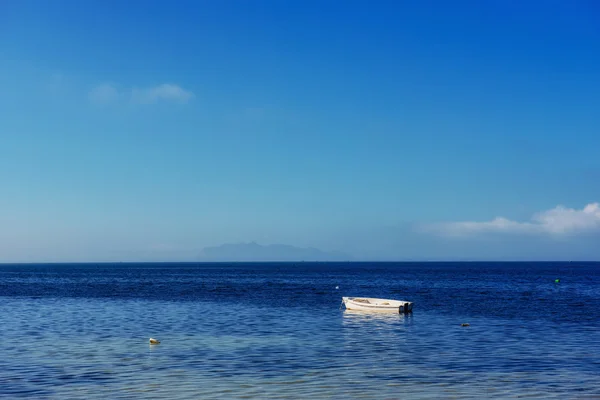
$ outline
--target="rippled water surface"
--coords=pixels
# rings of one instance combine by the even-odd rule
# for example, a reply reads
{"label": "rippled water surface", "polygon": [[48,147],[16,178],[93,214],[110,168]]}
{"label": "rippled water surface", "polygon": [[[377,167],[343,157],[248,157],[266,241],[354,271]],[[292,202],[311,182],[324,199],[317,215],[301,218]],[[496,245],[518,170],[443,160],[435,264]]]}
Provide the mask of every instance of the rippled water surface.
{"label": "rippled water surface", "polygon": [[[600,264],[550,263],[505,264],[501,263],[374,263],[291,264],[170,264],[0,265],[0,398],[88,398],[203,399],[269,398],[386,399],[435,398],[592,398],[600,396]],[[342,295],[393,298],[415,302],[413,315],[355,313],[340,309]],[[161,345],[149,346],[149,337],[161,339]]]}

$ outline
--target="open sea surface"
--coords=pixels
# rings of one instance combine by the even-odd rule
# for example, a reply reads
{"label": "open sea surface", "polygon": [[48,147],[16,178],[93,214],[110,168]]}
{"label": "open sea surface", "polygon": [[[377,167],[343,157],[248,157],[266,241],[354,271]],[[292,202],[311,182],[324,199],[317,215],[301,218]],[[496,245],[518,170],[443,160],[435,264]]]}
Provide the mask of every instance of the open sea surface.
{"label": "open sea surface", "polygon": [[[0,265],[0,398],[67,399],[110,399],[133,398],[156,399],[328,399],[517,398],[600,399],[600,263],[384,263],[102,264]],[[340,309],[342,296],[382,297],[415,302],[412,315],[356,313]],[[149,346],[149,337],[160,339],[161,345]]]}

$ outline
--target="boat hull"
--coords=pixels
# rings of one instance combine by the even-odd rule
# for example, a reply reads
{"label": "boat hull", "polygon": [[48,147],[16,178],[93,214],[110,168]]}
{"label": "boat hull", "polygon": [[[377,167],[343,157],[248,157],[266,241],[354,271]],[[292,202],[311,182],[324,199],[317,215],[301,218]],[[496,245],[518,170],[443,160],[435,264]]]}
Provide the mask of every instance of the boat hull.
{"label": "boat hull", "polygon": [[375,312],[412,313],[413,302],[384,299],[357,297],[343,297],[342,300],[347,310],[351,310]]}

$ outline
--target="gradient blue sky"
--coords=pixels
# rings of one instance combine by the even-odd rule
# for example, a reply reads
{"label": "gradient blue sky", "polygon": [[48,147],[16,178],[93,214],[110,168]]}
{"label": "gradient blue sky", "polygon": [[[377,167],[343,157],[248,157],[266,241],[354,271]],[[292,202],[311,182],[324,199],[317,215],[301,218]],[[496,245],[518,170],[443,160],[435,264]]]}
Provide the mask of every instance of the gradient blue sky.
{"label": "gradient blue sky", "polygon": [[0,3],[0,261],[193,260],[203,247],[232,242],[280,243],[346,252],[359,259],[600,259],[600,211],[593,206],[600,196],[600,7],[593,1],[455,1],[77,1],[9,0]]}

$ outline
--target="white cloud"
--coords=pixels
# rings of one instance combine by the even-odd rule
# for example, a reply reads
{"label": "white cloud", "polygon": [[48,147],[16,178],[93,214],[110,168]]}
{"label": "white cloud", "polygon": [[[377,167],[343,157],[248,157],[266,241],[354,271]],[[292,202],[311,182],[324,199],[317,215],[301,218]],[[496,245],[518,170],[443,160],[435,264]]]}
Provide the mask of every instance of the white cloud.
{"label": "white cloud", "polygon": [[131,92],[131,102],[146,104],[155,103],[162,100],[165,101],[174,101],[184,103],[186,103],[194,97],[193,93],[184,89],[177,85],[173,84],[162,84],[154,87],[143,89],[134,88]]}
{"label": "white cloud", "polygon": [[552,209],[534,214],[530,221],[524,222],[513,221],[502,217],[497,217],[490,221],[478,222],[472,221],[443,223],[421,226],[421,230],[446,236],[464,236],[481,233],[515,233],[560,235],[575,234],[600,230],[600,203],[590,203],[580,210],[558,206]]}
{"label": "white cloud", "polygon": [[90,101],[96,104],[106,104],[111,103],[118,100],[120,94],[118,90],[115,86],[111,84],[106,83],[98,86],[92,89],[89,93],[89,97]]}
{"label": "white cloud", "polygon": [[175,84],[163,84],[148,88],[134,88],[120,91],[115,85],[106,83],[98,86],[92,89],[89,94],[90,101],[96,104],[108,104],[116,102],[124,98],[135,104],[149,104],[156,103],[160,101],[169,101],[173,102],[186,103],[196,96],[190,91],[186,90]]}

